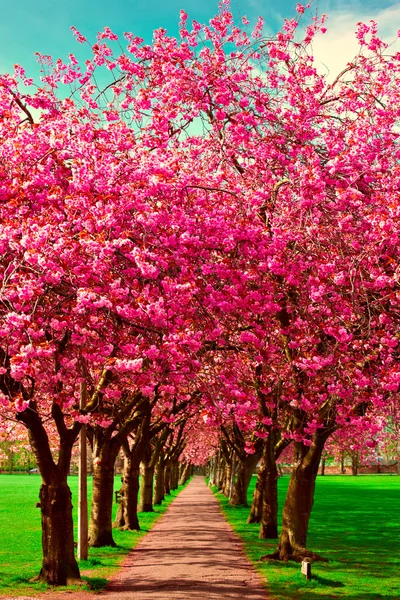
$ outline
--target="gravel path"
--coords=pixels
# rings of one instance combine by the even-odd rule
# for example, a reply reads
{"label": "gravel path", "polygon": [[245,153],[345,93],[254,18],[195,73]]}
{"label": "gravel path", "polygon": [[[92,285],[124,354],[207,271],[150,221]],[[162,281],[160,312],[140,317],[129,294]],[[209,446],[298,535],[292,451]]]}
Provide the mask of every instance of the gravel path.
{"label": "gravel path", "polygon": [[171,504],[167,511],[124,561],[121,568],[111,581],[107,589],[96,596],[87,592],[45,592],[36,600],[132,600],[267,600],[268,596],[259,576],[244,554],[240,541],[222,516],[218,502],[206,484],[203,477],[196,476]]}

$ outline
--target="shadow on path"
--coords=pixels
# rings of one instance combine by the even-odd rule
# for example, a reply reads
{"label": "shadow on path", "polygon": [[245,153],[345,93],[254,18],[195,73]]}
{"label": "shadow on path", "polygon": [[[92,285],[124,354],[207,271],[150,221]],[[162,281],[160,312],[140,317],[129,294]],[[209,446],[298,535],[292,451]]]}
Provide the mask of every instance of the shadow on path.
{"label": "shadow on path", "polygon": [[108,588],[97,597],[108,600],[266,600],[268,596],[259,576],[245,556],[239,541],[222,515],[218,503],[202,477],[195,477],[174,501],[165,514],[126,559],[117,575],[113,578]]}

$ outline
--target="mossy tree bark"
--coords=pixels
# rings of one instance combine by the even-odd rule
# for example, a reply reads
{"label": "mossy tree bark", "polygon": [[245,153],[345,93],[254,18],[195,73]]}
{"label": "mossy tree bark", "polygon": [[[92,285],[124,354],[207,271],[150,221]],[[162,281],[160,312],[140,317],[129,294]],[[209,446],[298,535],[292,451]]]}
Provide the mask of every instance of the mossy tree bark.
{"label": "mossy tree bark", "polygon": [[112,531],[112,512],[114,480],[114,465],[121,446],[122,441],[119,435],[111,437],[111,432],[96,425],[91,432],[91,438],[93,446],[93,484],[92,501],[89,534],[89,546],[93,547],[114,546],[116,545],[113,538]]}
{"label": "mossy tree bark", "polygon": [[140,510],[143,512],[153,512],[153,495],[155,484],[154,479],[155,471],[161,452],[169,433],[168,428],[163,431],[151,431],[150,433],[155,439],[147,444],[145,451],[143,463],[143,475],[141,489],[141,493]]}
{"label": "mossy tree bark", "polygon": [[164,491],[164,476],[165,458],[165,454],[164,450],[161,450],[160,454],[155,470],[154,496],[154,504],[157,505],[161,504],[165,496]]}
{"label": "mossy tree bark", "polygon": [[223,490],[223,482],[225,466],[225,461],[224,457],[220,455],[219,457],[217,471],[217,475],[216,486],[219,492]]}
{"label": "mossy tree bark", "polygon": [[153,512],[153,487],[155,466],[150,462],[142,462],[142,476],[140,490],[140,512]]}
{"label": "mossy tree bark", "polygon": [[179,481],[179,485],[184,485],[189,478],[190,477],[191,465],[190,463],[185,463],[183,466]]}
{"label": "mossy tree bark", "polygon": [[170,460],[167,460],[164,469],[164,495],[170,495],[171,491],[170,480],[171,471],[171,467]]}
{"label": "mossy tree bark", "polygon": [[211,459],[210,468],[210,485],[212,486],[217,486],[218,474],[219,453]]}
{"label": "mossy tree bark", "polygon": [[233,466],[231,461],[229,461],[229,463],[226,459],[225,462],[222,483],[222,493],[227,497],[229,497],[230,493],[230,489],[232,474],[232,470]]}
{"label": "mossy tree bark", "polygon": [[140,463],[140,456],[133,456],[129,448],[125,451],[125,441],[124,444],[124,468],[122,482],[122,486],[120,490],[120,500],[114,525],[120,529],[139,531],[140,527],[138,516],[138,501],[139,485]]}
{"label": "mossy tree bark", "polygon": [[247,523],[260,523],[262,516],[263,496],[265,484],[266,474],[266,468],[264,460],[260,466],[257,476],[256,486],[255,487],[253,496],[252,503]]}
{"label": "mossy tree bark", "polygon": [[219,482],[218,488],[226,497],[230,497],[230,489],[232,476],[233,460],[233,451],[231,447],[227,444],[225,440],[221,440],[220,445],[221,455],[219,469],[219,476],[218,474]]}
{"label": "mossy tree bark", "polygon": [[134,440],[130,443],[126,438],[123,443],[124,459],[124,469],[122,485],[120,492],[120,500],[114,526],[128,530],[139,530],[140,526],[138,518],[138,502],[139,484],[140,464],[144,457],[146,446],[149,442],[150,410],[148,410],[144,416],[136,432]]}
{"label": "mossy tree bark", "polygon": [[71,493],[67,481],[70,466],[72,447],[79,433],[81,425],[76,423],[70,428],[66,427],[61,409],[56,403],[52,408],[52,416],[56,424],[59,436],[59,454],[58,463],[54,462],[50,447],[49,439],[37,410],[36,404],[32,401],[27,409],[18,415],[18,419],[27,427],[31,446],[42,478],[42,483],[39,496],[40,500],[42,527],[42,542],[43,558],[42,567],[38,578],[50,585],[57,586],[77,583],[80,579],[79,567],[75,558],[74,549],[73,527]]}
{"label": "mossy tree bark", "polygon": [[179,482],[179,465],[178,460],[174,460],[172,463],[171,468],[171,490],[175,490],[178,488]]}

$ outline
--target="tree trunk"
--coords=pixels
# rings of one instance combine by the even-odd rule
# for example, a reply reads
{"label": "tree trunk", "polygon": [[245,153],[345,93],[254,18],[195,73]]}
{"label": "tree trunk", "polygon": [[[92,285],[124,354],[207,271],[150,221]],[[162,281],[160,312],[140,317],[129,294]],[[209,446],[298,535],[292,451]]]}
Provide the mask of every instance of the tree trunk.
{"label": "tree trunk", "polygon": [[74,553],[73,523],[72,512],[71,492],[66,480],[60,481],[54,481],[48,485],[43,483],[40,489],[40,502],[42,521],[43,564],[38,578],[53,586],[74,584],[80,579],[80,574]]}
{"label": "tree trunk", "polygon": [[120,499],[115,522],[115,526],[127,530],[139,531],[140,527],[137,513],[138,509],[139,478],[140,470],[140,457],[134,456],[129,452],[125,453],[123,479],[120,491]]}
{"label": "tree trunk", "polygon": [[265,484],[266,472],[266,468],[264,462],[261,463],[258,474],[251,507],[250,513],[248,518],[247,523],[260,523],[262,516],[263,494]]}
{"label": "tree trunk", "polygon": [[114,475],[114,466],[121,444],[116,437],[111,438],[106,431],[96,425],[93,432],[93,481],[92,502],[89,535],[89,547],[116,546],[112,533],[112,518]]}
{"label": "tree trunk", "polygon": [[397,452],[398,459],[397,460],[397,473],[400,477],[400,432],[398,435]]}
{"label": "tree trunk", "polygon": [[341,458],[340,471],[341,474],[345,474],[346,470],[345,471],[344,460],[344,453],[342,450],[341,454]]}
{"label": "tree trunk", "polygon": [[321,463],[321,476],[325,476],[325,469],[326,459],[324,458],[322,458]]}
{"label": "tree trunk", "polygon": [[155,467],[149,462],[147,463],[142,463],[143,467],[143,472],[142,476],[140,493],[141,495],[140,506],[139,510],[142,512],[153,512],[153,487],[154,473]]}
{"label": "tree trunk", "polygon": [[256,453],[247,456],[244,460],[239,460],[236,480],[230,504],[233,506],[248,506],[247,499],[247,492],[253,473],[260,458],[260,453]]}
{"label": "tree trunk", "polygon": [[221,457],[219,457],[217,467],[217,471],[216,486],[218,491],[222,491],[223,489],[224,466],[224,459]]}
{"label": "tree trunk", "polygon": [[179,461],[178,472],[178,485],[183,475],[186,465],[186,463],[180,462]]}
{"label": "tree trunk", "polygon": [[176,469],[177,465],[176,465],[175,461],[172,461],[170,467],[170,474],[169,478],[170,486],[170,491],[174,490],[177,488]]}
{"label": "tree trunk", "polygon": [[213,457],[212,467],[212,471],[211,478],[210,482],[212,486],[216,486],[217,484],[218,466],[218,462],[219,460],[218,455]]}
{"label": "tree trunk", "polygon": [[231,480],[232,472],[232,464],[226,460],[225,465],[223,477],[223,483],[222,490],[223,494],[227,497],[229,497],[230,493]]}
{"label": "tree trunk", "polygon": [[356,452],[352,454],[352,474],[353,476],[357,476],[358,474],[358,468],[359,464],[358,457],[358,452],[357,454]]}
{"label": "tree trunk", "polygon": [[52,408],[52,415],[56,423],[59,434],[59,443],[58,464],[54,462],[47,433],[37,410],[35,403],[31,402],[28,409],[18,414],[18,419],[27,427],[31,446],[42,478],[42,483],[39,495],[40,500],[42,531],[42,544],[43,556],[42,567],[38,578],[50,585],[56,586],[77,583],[80,579],[79,567],[75,558],[74,545],[71,493],[67,483],[67,477],[70,467],[72,447],[79,433],[81,425],[76,423],[69,429],[65,426],[64,419],[60,407],[55,404]]}
{"label": "tree trunk", "polygon": [[165,464],[164,461],[163,452],[161,452],[160,457],[156,466],[155,473],[154,496],[154,504],[157,505],[161,504],[165,496],[164,493],[164,468]]}
{"label": "tree trunk", "polygon": [[177,460],[173,470],[173,482],[172,489],[175,490],[178,488],[179,482],[179,464]]}
{"label": "tree trunk", "polygon": [[188,480],[190,476],[190,472],[191,466],[189,463],[185,463],[184,467],[182,470],[181,476],[179,482],[179,484],[180,486],[185,484]]}
{"label": "tree trunk", "polygon": [[278,493],[277,489],[278,473],[275,456],[274,434],[270,432],[268,438],[264,441],[263,456],[265,467],[264,489],[262,496],[262,515],[259,536],[262,539],[274,539],[278,537]]}
{"label": "tree trunk", "polygon": [[171,466],[169,462],[167,462],[164,469],[164,494],[166,495],[170,495],[171,491],[170,477],[171,475]]}
{"label": "tree trunk", "polygon": [[94,463],[93,470],[93,483],[92,502],[89,533],[89,547],[116,546],[112,534],[112,516],[113,496],[114,474],[114,463],[110,460],[105,460],[104,462]]}
{"label": "tree trunk", "polygon": [[266,471],[265,483],[262,506],[262,513],[259,536],[260,539],[274,539],[278,538],[278,503],[277,482],[278,476],[276,466],[275,464],[271,469]]}
{"label": "tree trunk", "polygon": [[277,550],[272,555],[261,557],[286,561],[292,559],[300,562],[306,558],[314,560],[326,560],[310,551],[306,547],[309,520],[314,499],[315,484],[320,460],[326,438],[322,433],[316,432],[311,446],[306,446],[301,443],[296,444],[299,451],[299,462],[293,469],[283,510],[282,521],[282,528]]}

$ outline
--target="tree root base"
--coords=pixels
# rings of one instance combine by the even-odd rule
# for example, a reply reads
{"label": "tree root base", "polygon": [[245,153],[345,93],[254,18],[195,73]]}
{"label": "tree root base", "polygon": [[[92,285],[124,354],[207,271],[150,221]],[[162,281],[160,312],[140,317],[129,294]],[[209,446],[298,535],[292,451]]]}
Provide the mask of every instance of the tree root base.
{"label": "tree root base", "polygon": [[93,543],[89,541],[89,548],[111,547],[116,547],[116,545],[115,541],[108,540],[104,542],[93,542]]}
{"label": "tree root base", "polygon": [[114,524],[113,528],[117,529],[120,531],[141,531],[140,525],[128,526],[130,525],[124,525]]}
{"label": "tree root base", "polygon": [[83,586],[87,583],[78,576],[72,575],[67,577],[65,583],[59,583],[57,584],[47,578],[44,574],[40,573],[40,574],[30,579],[29,582],[35,583],[40,582],[46,583],[47,585],[58,586],[56,585],[64,586],[62,585],[70,586],[74,585],[79,587]]}
{"label": "tree root base", "polygon": [[253,516],[249,516],[249,518],[247,520],[247,524],[256,523],[260,523],[261,521],[261,517]]}
{"label": "tree root base", "polygon": [[293,552],[289,553],[283,551],[278,548],[274,553],[266,555],[261,556],[258,561],[265,561],[270,560],[286,562],[290,560],[297,562],[301,562],[306,559],[308,559],[312,562],[328,562],[328,559],[309,550],[305,548],[300,548]]}

